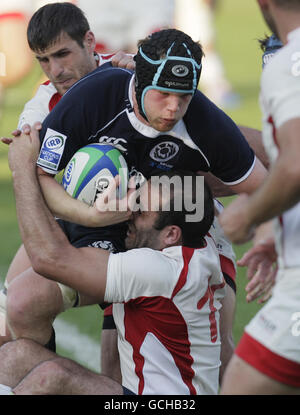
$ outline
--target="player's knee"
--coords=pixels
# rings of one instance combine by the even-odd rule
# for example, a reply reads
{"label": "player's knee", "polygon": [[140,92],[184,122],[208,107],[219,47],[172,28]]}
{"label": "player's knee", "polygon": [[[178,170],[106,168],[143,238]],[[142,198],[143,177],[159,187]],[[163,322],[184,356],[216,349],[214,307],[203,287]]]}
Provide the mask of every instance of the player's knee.
{"label": "player's knee", "polygon": [[6,311],[8,323],[13,327],[17,326],[20,327],[27,327],[29,324],[37,322],[41,320],[51,320],[59,313],[62,306],[61,296],[59,290],[56,292],[50,289],[45,285],[40,286],[37,284],[26,283],[26,281],[20,282],[14,281],[9,287],[7,292],[6,307]]}
{"label": "player's knee", "polygon": [[36,385],[38,385],[39,393],[49,394],[60,394],[63,389],[63,386],[67,384],[69,376],[70,376],[67,370],[61,365],[57,359],[45,361],[36,366],[32,373],[32,377],[31,381],[36,382]]}
{"label": "player's knee", "polygon": [[29,339],[21,339],[10,341],[4,344],[0,347],[0,360],[8,362],[12,361],[16,364],[18,364],[18,361],[22,363],[22,362],[27,354],[27,351],[30,351],[32,346],[34,342]]}
{"label": "player's knee", "polygon": [[6,312],[8,323],[12,325],[19,324],[28,324],[35,312],[35,308],[33,305],[33,299],[30,293],[25,290],[19,289],[22,288],[18,285],[12,284],[9,288],[7,293],[6,306]]}

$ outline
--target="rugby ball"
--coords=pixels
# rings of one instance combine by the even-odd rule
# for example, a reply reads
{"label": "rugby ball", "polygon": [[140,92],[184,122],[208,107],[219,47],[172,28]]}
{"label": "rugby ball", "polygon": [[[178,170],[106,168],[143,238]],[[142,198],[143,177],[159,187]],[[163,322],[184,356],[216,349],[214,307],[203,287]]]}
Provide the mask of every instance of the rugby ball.
{"label": "rugby ball", "polygon": [[93,205],[98,194],[103,192],[108,186],[110,182],[116,175],[120,175],[120,185],[118,189],[117,197],[121,198],[126,195],[128,183],[128,173],[127,164],[121,152],[113,146],[95,143],[86,146],[77,151],[69,162],[64,171],[62,182],[63,187],[72,197],[82,201],[89,205]]}

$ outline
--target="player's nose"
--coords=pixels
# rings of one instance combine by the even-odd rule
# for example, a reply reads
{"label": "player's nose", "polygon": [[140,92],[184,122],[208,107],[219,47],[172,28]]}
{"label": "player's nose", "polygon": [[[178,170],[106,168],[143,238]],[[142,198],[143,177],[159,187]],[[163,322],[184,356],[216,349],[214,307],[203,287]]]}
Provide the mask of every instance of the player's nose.
{"label": "player's nose", "polygon": [[168,102],[167,109],[172,112],[174,113],[178,111],[180,107],[180,97],[179,97],[175,95],[170,95],[168,98]]}
{"label": "player's nose", "polygon": [[64,70],[63,66],[60,64],[58,60],[54,59],[50,61],[50,69],[51,75],[55,78],[59,78],[59,76],[61,76]]}

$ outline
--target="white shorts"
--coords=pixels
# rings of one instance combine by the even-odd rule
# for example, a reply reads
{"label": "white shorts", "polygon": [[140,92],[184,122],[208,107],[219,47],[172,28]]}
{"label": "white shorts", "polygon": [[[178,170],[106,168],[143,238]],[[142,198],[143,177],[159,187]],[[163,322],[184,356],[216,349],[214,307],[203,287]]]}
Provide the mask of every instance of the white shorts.
{"label": "white shorts", "polygon": [[278,272],[276,282],[271,299],[267,303],[256,315],[245,328],[245,332],[235,352],[241,358],[261,372],[274,379],[280,382],[291,386],[300,387],[300,268],[293,268],[291,269],[283,269]]}

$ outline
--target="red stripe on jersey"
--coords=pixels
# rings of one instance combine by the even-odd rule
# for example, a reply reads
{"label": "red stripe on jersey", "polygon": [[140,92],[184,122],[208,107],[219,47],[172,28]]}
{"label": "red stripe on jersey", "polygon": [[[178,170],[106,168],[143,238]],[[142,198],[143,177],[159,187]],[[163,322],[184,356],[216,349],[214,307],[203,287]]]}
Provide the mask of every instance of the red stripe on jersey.
{"label": "red stripe on jersey", "polygon": [[[277,133],[275,124],[272,116],[271,115],[268,119],[268,121],[272,126],[272,135],[274,143],[279,151],[280,151],[280,148],[279,143],[277,137]],[[284,246],[284,240],[283,221],[283,217],[281,214],[279,217],[278,215],[279,222],[282,228],[282,235],[281,239],[282,247]],[[284,252],[284,247],[283,250]]]}
{"label": "red stripe on jersey", "polygon": [[17,12],[13,12],[9,13],[6,13],[0,14],[0,19],[20,19],[24,20],[25,19],[25,15],[23,13]]}
{"label": "red stripe on jersey", "polygon": [[114,53],[112,54],[102,54],[100,55],[102,60],[109,60],[116,54]]}
{"label": "red stripe on jersey", "polygon": [[199,310],[203,308],[205,304],[209,301],[210,314],[209,315],[210,326],[211,340],[212,343],[215,343],[217,339],[217,324],[215,316],[215,312],[217,311],[214,305],[214,294],[217,289],[221,289],[225,287],[225,282],[223,279],[223,283],[215,285],[210,285],[211,276],[208,281],[208,286],[206,291],[203,297],[201,298],[197,304],[197,307]]}
{"label": "red stripe on jersey", "polygon": [[192,395],[197,394],[192,382],[195,375],[192,365],[194,361],[190,352],[190,342],[188,336],[188,331],[186,323],[175,304],[169,299],[162,297],[141,297],[124,304],[125,316],[124,314],[125,339],[133,346],[133,360],[135,364],[135,371],[139,379],[138,394],[142,394],[144,389],[145,383],[143,371],[144,365],[144,356],[139,352],[148,333],[152,333],[159,341],[170,353],[181,375],[182,380],[187,386]]}
{"label": "red stripe on jersey", "polygon": [[296,387],[300,387],[300,364],[298,363],[283,357],[273,352],[259,342],[247,333],[244,333],[235,351],[238,356],[259,371],[272,378],[282,383]]}
{"label": "red stripe on jersey", "polygon": [[55,93],[52,97],[49,102],[49,111],[51,112],[54,107],[55,107],[62,97],[59,93]]}
{"label": "red stripe on jersey", "polygon": [[49,80],[48,80],[43,83],[41,84],[44,85],[49,85],[51,81]]}
{"label": "red stripe on jersey", "polygon": [[272,128],[272,134],[273,140],[275,144],[279,151],[280,148],[277,137],[276,127],[272,116],[269,116],[268,121],[271,124]]}
{"label": "red stripe on jersey", "polygon": [[180,275],[171,297],[173,299],[175,295],[179,292],[181,288],[185,285],[187,277],[189,264],[195,250],[194,248],[182,247],[182,255],[184,263],[183,268]]}
{"label": "red stripe on jersey", "polygon": [[220,254],[219,255],[220,259],[220,263],[222,272],[226,274],[234,281],[236,280],[236,270],[232,261],[228,258]]}
{"label": "red stripe on jersey", "polygon": [[104,309],[104,315],[105,317],[112,316],[113,314],[113,306],[111,305],[107,307]]}

